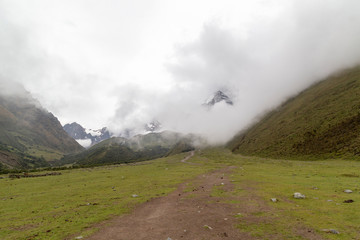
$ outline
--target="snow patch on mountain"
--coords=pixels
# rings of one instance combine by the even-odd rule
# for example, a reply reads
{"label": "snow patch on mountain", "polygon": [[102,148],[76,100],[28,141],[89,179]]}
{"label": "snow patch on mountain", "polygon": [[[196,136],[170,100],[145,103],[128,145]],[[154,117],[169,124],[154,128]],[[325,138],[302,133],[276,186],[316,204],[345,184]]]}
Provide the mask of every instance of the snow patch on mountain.
{"label": "snow patch on mountain", "polygon": [[85,132],[88,134],[92,135],[93,137],[97,136],[97,137],[102,135],[101,129],[96,130],[90,129],[86,129],[85,127]]}

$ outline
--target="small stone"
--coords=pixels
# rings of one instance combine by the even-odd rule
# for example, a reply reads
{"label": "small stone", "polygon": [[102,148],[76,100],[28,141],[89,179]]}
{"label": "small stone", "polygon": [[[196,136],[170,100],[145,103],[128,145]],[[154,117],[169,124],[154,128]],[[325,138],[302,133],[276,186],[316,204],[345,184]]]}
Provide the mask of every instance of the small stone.
{"label": "small stone", "polygon": [[274,198],[269,199],[273,202],[277,202],[278,200],[275,198]]}
{"label": "small stone", "polygon": [[312,187],[313,190],[319,190],[319,188],[317,187]]}
{"label": "small stone", "polygon": [[224,185],[224,183],[221,183],[221,185]]}
{"label": "small stone", "polygon": [[293,198],[300,199],[305,199],[305,195],[302,194],[298,192],[295,192],[293,196],[295,197]]}
{"label": "small stone", "polygon": [[168,240],[172,240],[169,236],[167,239]]}
{"label": "small stone", "polygon": [[229,218],[224,218],[225,221],[229,220],[227,219]]}
{"label": "small stone", "polygon": [[134,198],[139,197],[137,194],[133,194],[132,197]]}
{"label": "small stone", "polygon": [[332,202],[334,200],[327,200],[327,202]]}
{"label": "small stone", "polygon": [[206,228],[210,230],[214,229],[213,228],[207,225],[204,225],[204,228]]}
{"label": "small stone", "polygon": [[75,237],[75,239],[83,239],[83,236],[77,236],[79,237]]}
{"label": "small stone", "polygon": [[339,231],[338,231],[334,229],[322,229],[321,231],[328,233],[336,234],[340,234]]}
{"label": "small stone", "polygon": [[349,189],[347,189],[343,191],[345,192],[343,193],[352,193],[353,191]]}

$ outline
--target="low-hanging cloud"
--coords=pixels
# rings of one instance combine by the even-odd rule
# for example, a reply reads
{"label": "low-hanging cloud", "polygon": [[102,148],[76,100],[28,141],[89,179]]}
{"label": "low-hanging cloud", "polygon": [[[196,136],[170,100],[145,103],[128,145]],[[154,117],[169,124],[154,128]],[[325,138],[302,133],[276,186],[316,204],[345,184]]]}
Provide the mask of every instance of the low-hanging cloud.
{"label": "low-hanging cloud", "polygon": [[[209,19],[196,38],[191,31],[191,40],[185,42],[180,39],[169,58],[157,69],[160,53],[151,64],[144,64],[153,59],[151,54],[166,50],[156,40],[164,40],[167,33],[159,30],[170,30],[171,24],[159,27],[144,49],[135,44],[147,44],[142,34],[150,34],[149,30],[165,22],[160,18],[155,21],[156,26],[150,24],[154,13],[169,17],[173,14],[143,9],[148,15],[144,21],[135,22],[136,17],[129,17],[139,28],[146,23],[141,31],[130,29],[131,24],[111,25],[122,21],[110,21],[118,16],[117,10],[100,4],[104,12],[111,8],[111,18],[93,18],[98,8],[97,2],[80,1],[81,5],[59,2],[54,7],[50,4],[43,8],[47,1],[38,0],[38,7],[31,8],[43,17],[32,19],[33,14],[22,9],[18,15],[18,5],[9,1],[0,1],[0,84],[16,81],[21,83],[49,110],[59,117],[63,124],[76,121],[88,128],[99,128],[107,126],[114,132],[119,134],[126,129],[132,129],[136,132],[141,131],[146,123],[157,119],[165,129],[188,133],[196,133],[208,138],[211,143],[224,143],[264,112],[277,106],[288,98],[314,83],[337,71],[360,63],[360,17],[358,13],[360,2],[356,0],[280,0],[258,1],[229,1],[228,7],[234,6],[229,17],[233,19],[229,23],[223,13],[215,17],[199,12],[202,17],[193,19]],[[201,105],[219,89],[227,94],[234,103],[233,107],[222,102],[210,109]],[[257,7],[264,13],[255,13],[254,17],[234,15],[236,7],[244,9],[248,6]],[[75,11],[66,11],[66,19],[61,13],[55,20],[47,18],[57,11],[58,5]],[[199,6],[208,3],[216,14],[217,1],[205,1],[190,11],[203,11]],[[131,38],[135,36],[120,32],[127,29],[139,35],[136,41]],[[193,1],[184,1],[184,14]],[[178,19],[172,19],[176,26],[182,26]],[[42,24],[46,19],[51,22],[48,26]],[[125,46],[121,41],[124,37],[128,37]],[[107,32],[116,33],[115,28],[122,34],[114,35]],[[65,52],[50,50],[58,47]],[[166,2],[159,0],[157,7]],[[24,21],[26,17],[35,21]],[[121,53],[126,53],[124,58],[120,57]],[[12,14],[6,8],[12,8]],[[51,9],[49,13],[42,9]],[[130,6],[133,1],[126,1]],[[5,88],[0,86],[3,93]]]}
{"label": "low-hanging cloud", "polygon": [[[240,130],[247,126],[261,113],[275,107],[288,98],[314,83],[339,70],[359,64],[360,60],[360,16],[357,11],[360,7],[360,2],[356,1],[293,1],[277,15],[261,19],[253,23],[244,30],[244,26],[240,26],[238,31],[233,28],[229,29],[221,23],[211,22],[205,25],[197,40],[177,47],[172,61],[165,64],[175,82],[172,90],[164,94],[155,101],[147,100],[149,109],[146,115],[158,118],[165,128],[182,132],[198,133],[206,137],[213,143],[222,143],[228,140]],[[209,110],[201,105],[205,99],[218,90],[222,90],[233,98],[234,106],[222,103]]]}

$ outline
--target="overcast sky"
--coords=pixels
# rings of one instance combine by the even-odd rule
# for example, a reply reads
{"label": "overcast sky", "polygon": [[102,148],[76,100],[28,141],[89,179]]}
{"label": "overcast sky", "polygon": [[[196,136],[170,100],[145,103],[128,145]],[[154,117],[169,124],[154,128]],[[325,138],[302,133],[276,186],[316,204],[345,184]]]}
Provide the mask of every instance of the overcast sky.
{"label": "overcast sky", "polygon": [[[154,119],[160,120],[165,129],[203,134],[214,142],[222,142],[227,140],[265,111],[275,107],[287,98],[315,82],[338,70],[358,64],[360,59],[360,0],[212,0],[62,0],[0,0],[0,77],[2,82],[18,81],[64,124],[76,121],[85,127],[95,129],[107,126],[117,133],[126,128],[138,127]],[[234,106],[220,104],[209,110],[200,105],[217,90],[222,90],[234,100]]]}

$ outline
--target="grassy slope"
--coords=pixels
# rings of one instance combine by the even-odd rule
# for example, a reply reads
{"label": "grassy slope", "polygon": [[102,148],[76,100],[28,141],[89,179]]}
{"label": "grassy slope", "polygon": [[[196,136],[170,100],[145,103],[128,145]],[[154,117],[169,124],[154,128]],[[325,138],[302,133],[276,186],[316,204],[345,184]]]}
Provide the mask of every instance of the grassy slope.
{"label": "grassy slope", "polygon": [[280,107],[266,115],[262,120],[254,125],[249,129],[235,137],[228,145],[234,152],[255,155],[274,157],[284,157],[299,158],[320,157],[324,158],[335,157],[350,157],[359,156],[360,150],[360,68],[359,67],[342,72],[323,81],[315,85],[304,91],[297,96],[289,100]]}
{"label": "grassy slope", "polygon": [[[9,96],[0,96],[0,162],[12,167],[23,168],[46,166],[45,160],[49,160],[58,159],[62,157],[64,153],[71,153],[81,151],[83,148],[63,130],[61,125],[57,118],[50,113],[40,107],[36,101],[28,93],[24,93],[24,96],[19,97]],[[10,154],[11,157],[5,156]]]}
{"label": "grassy slope", "polygon": [[[360,163],[355,161],[338,161],[332,160],[312,162],[250,158],[232,154],[228,151],[219,149],[211,149],[195,155],[190,161],[200,165],[185,164],[179,161],[187,154],[178,155],[133,166],[112,166],[62,171],[63,175],[29,179],[0,179],[0,239],[63,239],[67,236],[85,236],[95,229],[90,228],[91,225],[115,215],[120,215],[131,210],[135,204],[142,203],[154,197],[165,195],[175,189],[177,184],[209,170],[230,165],[237,166],[230,175],[236,188],[230,192],[223,192],[218,186],[214,186],[214,195],[223,197],[223,201],[239,206],[239,219],[237,227],[242,231],[248,232],[259,239],[270,238],[274,235],[278,239],[302,239],[296,231],[299,224],[307,226],[327,239],[360,239],[360,214],[358,210],[360,202],[359,185],[358,187],[359,176],[356,170],[360,168]],[[259,207],[256,212],[241,212],[241,210],[257,206],[260,200],[267,207]],[[306,199],[296,200],[291,197],[294,192],[300,192],[306,195]],[[324,228],[339,230],[340,236],[322,232]],[[279,202],[273,204],[269,199],[273,197],[279,198]],[[343,189],[351,189],[355,192],[351,194],[343,193]],[[233,197],[244,197],[241,202],[233,201]],[[348,199],[354,199],[354,203],[342,203]],[[259,201],[249,198],[255,194]],[[139,198],[132,198],[131,194],[138,194]]]}

